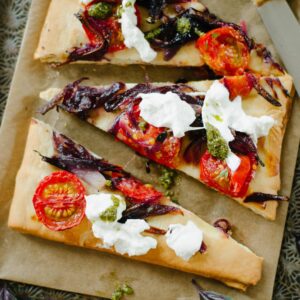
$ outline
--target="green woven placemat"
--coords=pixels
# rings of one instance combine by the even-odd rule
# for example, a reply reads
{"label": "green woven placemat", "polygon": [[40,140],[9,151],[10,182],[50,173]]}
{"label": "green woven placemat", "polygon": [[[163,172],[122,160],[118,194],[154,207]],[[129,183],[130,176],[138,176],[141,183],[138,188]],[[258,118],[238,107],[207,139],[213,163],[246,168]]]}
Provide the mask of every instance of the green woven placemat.
{"label": "green woven placemat", "polygon": [[[298,154],[298,159],[292,194],[281,252],[277,273],[274,291],[274,300],[300,300],[300,255],[297,251],[296,244],[295,235],[300,236],[300,157]],[[0,121],[1,121],[4,110],[9,88],[22,39],[23,32],[26,22],[31,0],[1,0],[0,3],[0,98]],[[93,299],[101,299],[99,298],[86,296],[27,285],[13,282],[8,282],[0,281],[0,299],[53,299],[51,300],[68,299],[78,299],[82,300]],[[8,293],[6,298],[4,294],[2,298],[1,292],[1,288],[5,287],[2,291]],[[292,2],[292,7],[297,5],[296,0]]]}

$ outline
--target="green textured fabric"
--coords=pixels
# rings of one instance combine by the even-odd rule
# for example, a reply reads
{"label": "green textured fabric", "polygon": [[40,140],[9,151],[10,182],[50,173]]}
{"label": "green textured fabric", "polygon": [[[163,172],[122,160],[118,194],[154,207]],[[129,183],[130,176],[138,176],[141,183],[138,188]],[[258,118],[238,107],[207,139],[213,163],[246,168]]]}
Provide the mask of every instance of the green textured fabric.
{"label": "green textured fabric", "polygon": [[[297,251],[295,239],[295,235],[300,236],[300,159],[298,154],[298,160],[292,196],[290,202],[289,211],[277,274],[274,292],[274,300],[285,300],[300,299],[300,255]],[[31,0],[1,0],[0,15],[0,112],[0,121],[3,114],[9,88],[22,38],[24,28],[26,23],[27,15],[30,5]],[[17,283],[0,281],[0,290],[3,285],[15,295],[16,299],[51,299],[55,300],[62,299],[101,299],[99,298],[86,296],[43,288]],[[300,0],[291,1],[292,7],[298,7]],[[13,297],[2,299],[15,299]]]}

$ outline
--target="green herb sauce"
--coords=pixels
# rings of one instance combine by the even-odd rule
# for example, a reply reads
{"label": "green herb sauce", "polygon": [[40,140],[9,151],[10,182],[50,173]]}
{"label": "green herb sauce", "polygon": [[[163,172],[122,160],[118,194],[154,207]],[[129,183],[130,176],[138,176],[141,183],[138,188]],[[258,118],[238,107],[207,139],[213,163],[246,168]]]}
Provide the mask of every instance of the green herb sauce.
{"label": "green herb sauce", "polygon": [[117,210],[119,206],[120,202],[120,199],[113,195],[111,197],[112,202],[113,200],[113,205],[105,210],[100,216],[100,219],[105,222],[113,222],[116,220],[117,216]]}
{"label": "green herb sauce", "polygon": [[147,122],[143,121],[141,121],[138,123],[138,127],[144,132],[146,130],[147,126]]}
{"label": "green herb sauce", "polygon": [[165,189],[167,190],[171,188],[175,181],[176,172],[173,170],[163,167],[162,166],[161,172],[161,176],[159,178],[160,185]]}
{"label": "green herb sauce", "polygon": [[119,300],[125,295],[132,295],[134,292],[133,288],[131,287],[127,284],[124,284],[120,286],[113,292],[111,300]]}
{"label": "green herb sauce", "polygon": [[112,181],[110,180],[106,180],[105,182],[105,186],[109,188],[112,188]]}
{"label": "green herb sauce", "polygon": [[229,148],[227,143],[221,135],[218,129],[211,125],[212,124],[207,124],[206,128],[207,142],[208,151],[209,151],[211,155],[221,160],[225,160],[229,153]]}
{"label": "green herb sauce", "polygon": [[212,35],[212,39],[213,37],[215,39],[219,37],[221,35],[218,33],[212,33],[211,37]]}
{"label": "green herb sauce", "polygon": [[194,29],[194,30],[196,34],[200,37],[205,34],[205,33],[200,30],[197,28]]}
{"label": "green herb sauce", "polygon": [[133,5],[133,3],[131,2],[127,2],[125,6],[126,7],[132,7]]}
{"label": "green herb sauce", "polygon": [[108,3],[104,2],[100,2],[98,3],[93,5],[89,7],[88,12],[89,16],[94,17],[100,19],[105,19],[112,15],[112,5]]}
{"label": "green herb sauce", "polygon": [[189,20],[190,19],[184,18],[186,17],[182,17],[178,19],[177,24],[177,31],[181,34],[183,35],[188,33],[191,29],[191,24]]}
{"label": "green herb sauce", "polygon": [[145,34],[145,38],[148,40],[152,40],[158,36],[160,34],[162,30],[161,28],[156,28],[152,30]]}

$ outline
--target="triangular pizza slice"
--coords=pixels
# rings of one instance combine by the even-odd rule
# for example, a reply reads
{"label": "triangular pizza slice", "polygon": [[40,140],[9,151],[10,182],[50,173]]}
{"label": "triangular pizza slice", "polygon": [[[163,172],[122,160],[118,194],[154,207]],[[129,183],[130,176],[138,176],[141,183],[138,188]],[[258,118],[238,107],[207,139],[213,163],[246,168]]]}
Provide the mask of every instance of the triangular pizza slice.
{"label": "triangular pizza slice", "polygon": [[114,0],[110,1],[94,0],[51,0],[44,26],[41,33],[39,44],[34,57],[42,61],[59,65],[72,62],[125,65],[136,64],[146,64],[172,66],[191,66],[198,67],[207,66],[219,75],[239,75],[245,71],[249,71],[263,75],[281,75],[285,72],[272,58],[270,52],[261,44],[256,43],[253,39],[248,36],[246,26],[241,26],[223,20],[212,13],[198,0],[169,1],[163,0]]}
{"label": "triangular pizza slice", "polygon": [[152,186],[142,182],[118,166],[111,164],[59,132],[54,131],[50,126],[32,118],[22,164],[18,173],[9,218],[9,226],[14,229],[47,239],[115,254],[146,262],[217,279],[232,287],[244,290],[250,285],[254,285],[260,280],[262,269],[262,258],[255,255],[251,250],[235,241],[225,230],[210,225],[189,211],[175,204]]}
{"label": "triangular pizza slice", "polygon": [[228,77],[213,81],[188,82],[184,84],[158,83],[127,84],[120,82],[104,87],[94,87],[82,84],[80,80],[69,84],[63,89],[51,89],[41,93],[41,97],[49,102],[40,111],[44,113],[57,106],[68,112],[77,116],[104,131],[108,132],[140,154],[162,165],[182,171],[221,193],[227,195],[266,218],[274,220],[276,215],[277,201],[287,199],[277,195],[280,188],[280,157],[283,138],[291,106],[292,78],[288,75],[276,78],[272,77],[258,77],[248,73],[242,76]]}

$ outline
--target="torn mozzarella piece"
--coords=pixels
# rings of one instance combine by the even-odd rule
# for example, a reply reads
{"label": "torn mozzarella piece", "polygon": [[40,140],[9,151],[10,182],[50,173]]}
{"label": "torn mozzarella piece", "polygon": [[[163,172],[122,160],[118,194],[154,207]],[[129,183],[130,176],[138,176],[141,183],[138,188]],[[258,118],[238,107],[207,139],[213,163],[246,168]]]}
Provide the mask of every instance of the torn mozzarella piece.
{"label": "torn mozzarella piece", "polygon": [[137,96],[143,99],[142,100],[139,106],[140,108],[140,116],[147,122],[152,125],[156,127],[165,127],[169,128],[173,131],[173,135],[179,138],[184,136],[186,131],[202,129],[202,127],[193,127],[189,126],[196,120],[196,115],[194,110],[191,105],[181,100],[179,96],[175,93],[171,92],[167,92],[166,94],[157,93],[153,93],[145,94],[141,93]]}
{"label": "torn mozzarella piece", "polygon": [[117,210],[117,216],[116,221],[120,219],[122,217],[122,213],[126,208],[126,204],[123,198],[120,196],[116,194],[105,193],[101,192],[101,193],[85,196],[86,202],[86,212],[85,212],[88,219],[93,223],[94,223],[100,220],[102,222],[100,218],[100,215],[109,208],[113,206],[114,204],[112,198],[112,196],[117,198],[119,200],[119,204]]}
{"label": "torn mozzarella piece", "polygon": [[80,0],[80,3],[84,5],[88,5],[90,3],[94,1],[92,0]]}
{"label": "torn mozzarella piece", "polygon": [[[157,244],[156,239],[141,235],[146,230],[151,228],[146,221],[141,219],[128,220],[123,224],[116,222],[122,217],[122,213],[126,208],[126,204],[123,198],[118,195],[114,195],[106,193],[100,193],[91,195],[85,197],[86,201],[86,210],[85,212],[87,217],[92,223],[92,230],[95,237],[102,240],[102,247],[107,248],[114,247],[117,252],[121,254],[128,254],[129,256],[142,255],[147,253],[151,249],[156,248]],[[120,201],[117,209],[116,220],[112,222],[106,222],[100,219],[101,214],[114,205],[112,200],[112,196],[117,197]]]}
{"label": "torn mozzarella piece", "polygon": [[186,225],[178,224],[170,224],[166,236],[166,242],[169,247],[175,251],[176,255],[180,257],[184,260],[187,261],[196,253],[200,250],[203,240],[203,233],[192,221],[188,221]]}
{"label": "torn mozzarella piece", "polygon": [[144,34],[137,26],[137,17],[135,13],[135,9],[134,5],[136,0],[122,0],[122,14],[119,22],[121,23],[121,29],[124,39],[124,43],[127,48],[135,48],[138,52],[142,60],[146,62],[150,62],[156,58],[157,54],[150,46],[149,42],[145,38]]}
{"label": "torn mozzarella piece", "polygon": [[241,159],[231,151],[230,150],[226,159],[225,158],[226,163],[231,171],[234,172],[238,169],[239,165],[240,165]]}
{"label": "torn mozzarella piece", "polygon": [[[205,128],[209,124],[210,124],[219,130],[220,133],[227,143],[234,140],[234,137],[231,131],[231,129],[249,134],[256,146],[259,137],[267,136],[270,130],[276,122],[272,117],[268,116],[255,117],[247,115],[242,108],[242,98],[238,95],[232,102],[229,97],[229,92],[225,86],[218,81],[215,81],[208,90],[206,94],[202,111],[202,116]],[[226,160],[230,169],[234,172],[239,167],[239,159],[234,153],[230,152]]]}

